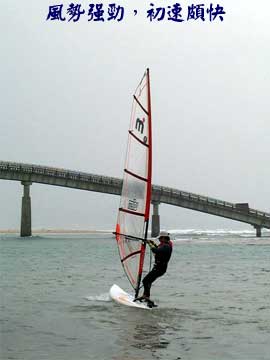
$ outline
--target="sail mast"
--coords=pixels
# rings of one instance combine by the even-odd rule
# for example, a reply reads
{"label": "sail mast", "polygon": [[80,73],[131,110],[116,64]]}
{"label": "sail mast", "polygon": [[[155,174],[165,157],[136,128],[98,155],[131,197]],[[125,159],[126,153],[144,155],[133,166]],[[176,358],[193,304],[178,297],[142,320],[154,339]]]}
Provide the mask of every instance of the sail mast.
{"label": "sail mast", "polygon": [[[147,98],[148,106],[148,127],[149,125],[148,134],[149,147],[148,152],[148,175],[147,194],[146,205],[145,220],[149,222],[150,206],[151,202],[152,184],[152,124],[151,103],[150,81],[150,79],[149,68],[147,68],[147,92],[148,100]],[[147,231],[145,234],[145,238],[147,238]]]}

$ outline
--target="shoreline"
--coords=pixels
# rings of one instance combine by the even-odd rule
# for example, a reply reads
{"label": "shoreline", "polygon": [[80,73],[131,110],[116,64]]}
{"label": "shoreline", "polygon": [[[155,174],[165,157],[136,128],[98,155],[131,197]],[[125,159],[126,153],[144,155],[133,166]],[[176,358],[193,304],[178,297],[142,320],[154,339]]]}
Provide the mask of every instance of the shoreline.
{"label": "shoreline", "polygon": [[[32,234],[80,234],[95,234],[99,233],[104,234],[112,234],[112,231],[108,230],[87,230],[83,229],[79,230],[71,229],[34,229],[33,231],[32,229]],[[14,229],[0,229],[0,234],[20,234],[20,230]]]}

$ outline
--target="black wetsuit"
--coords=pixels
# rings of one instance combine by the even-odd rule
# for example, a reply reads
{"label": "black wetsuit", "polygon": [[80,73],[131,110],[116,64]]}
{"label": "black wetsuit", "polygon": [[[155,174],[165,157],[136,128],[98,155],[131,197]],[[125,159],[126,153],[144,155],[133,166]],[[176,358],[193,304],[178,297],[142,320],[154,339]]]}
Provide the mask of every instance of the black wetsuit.
{"label": "black wetsuit", "polygon": [[144,290],[144,295],[148,297],[150,297],[150,291],[152,283],[159,277],[165,274],[167,269],[167,266],[171,256],[172,250],[172,245],[171,241],[167,242],[161,242],[158,247],[154,248],[152,248],[152,250],[155,255],[155,263],[153,269],[145,276],[143,280]]}

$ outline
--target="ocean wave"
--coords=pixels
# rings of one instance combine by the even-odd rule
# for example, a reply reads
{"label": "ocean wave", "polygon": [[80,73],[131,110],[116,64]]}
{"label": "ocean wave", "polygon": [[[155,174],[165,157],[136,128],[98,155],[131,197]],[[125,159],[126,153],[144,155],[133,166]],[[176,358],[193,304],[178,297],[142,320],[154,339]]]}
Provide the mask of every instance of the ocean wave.
{"label": "ocean wave", "polygon": [[[173,230],[169,230],[169,232],[173,238],[182,238],[187,236],[192,237],[192,236],[199,237],[203,236],[204,238],[221,236],[222,237],[226,236],[241,237],[255,237],[256,235],[255,230],[251,229],[251,230],[244,229],[246,230],[240,230],[218,229],[208,229],[204,230],[198,229],[171,229]],[[270,230],[266,229],[262,229],[262,236],[270,234]]]}

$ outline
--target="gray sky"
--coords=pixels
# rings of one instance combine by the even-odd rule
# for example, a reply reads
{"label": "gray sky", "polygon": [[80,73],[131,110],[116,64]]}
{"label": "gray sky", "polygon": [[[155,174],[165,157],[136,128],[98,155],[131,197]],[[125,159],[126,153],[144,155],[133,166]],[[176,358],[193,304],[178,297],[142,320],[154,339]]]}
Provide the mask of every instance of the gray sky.
{"label": "gray sky", "polygon": [[[149,1],[118,1],[126,8],[127,17],[120,23],[108,23],[87,22],[85,18],[76,23],[46,21],[48,6],[58,3],[53,1],[15,0],[7,3],[1,21],[1,64],[0,151],[2,160],[48,165],[120,177],[123,169],[132,95],[146,67],[151,71],[153,125],[153,183],[177,188],[234,202],[249,202],[251,207],[270,212],[269,191],[270,168],[269,163],[269,143],[270,127],[269,104],[270,76],[270,52],[269,1],[261,0],[259,6],[250,0],[225,0],[212,3],[222,5],[227,13],[223,21],[171,23],[167,21],[150,23],[142,13],[149,7]],[[114,228],[119,197],[34,184],[31,188],[33,216],[33,227],[74,228]],[[162,226],[175,229],[199,228],[245,228],[245,225],[183,209],[161,205]],[[22,187],[19,183],[0,180],[0,228],[19,228]],[[185,11],[191,2],[182,0],[181,5]],[[154,5],[171,5],[176,2],[162,1]],[[134,7],[141,11],[135,18],[132,14]],[[80,1],[86,9],[89,1]],[[71,1],[62,1],[65,6]]]}

